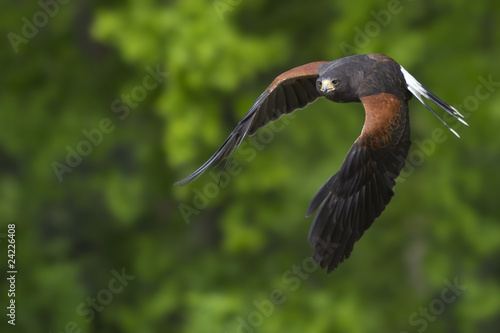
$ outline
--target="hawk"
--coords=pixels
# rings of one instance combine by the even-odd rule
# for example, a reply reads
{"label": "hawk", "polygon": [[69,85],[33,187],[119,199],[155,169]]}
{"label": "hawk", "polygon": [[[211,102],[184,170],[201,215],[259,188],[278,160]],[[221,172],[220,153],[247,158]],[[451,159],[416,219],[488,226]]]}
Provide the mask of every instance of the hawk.
{"label": "hawk", "polygon": [[346,57],[329,62],[323,61],[313,62],[294,68],[279,75],[260,96],[219,149],[199,169],[175,184],[184,185],[194,180],[210,167],[216,166],[226,159],[225,168],[231,161],[236,150],[246,136],[255,134],[260,128],[284,115],[305,107],[320,97],[339,103],[359,102],[363,104],[365,112],[365,121],[360,135],[352,146],[339,170],[325,182],[312,199],[306,213],[306,218],[317,211],[307,239],[313,248],[313,261],[329,273],[351,255],[354,244],[381,214],[392,198],[395,181],[403,168],[411,144],[408,101],[414,96],[458,137],[457,133],[439,117],[423,98],[431,101],[459,121],[466,125],[462,115],[453,107],[443,101],[422,85],[397,62],[384,54],[366,54]]}

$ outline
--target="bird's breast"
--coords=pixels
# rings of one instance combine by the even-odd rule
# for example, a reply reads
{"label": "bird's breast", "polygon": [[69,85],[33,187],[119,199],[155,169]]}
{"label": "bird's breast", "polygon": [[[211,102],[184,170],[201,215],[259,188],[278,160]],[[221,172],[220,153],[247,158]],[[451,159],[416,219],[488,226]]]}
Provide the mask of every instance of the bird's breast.
{"label": "bird's breast", "polygon": [[381,94],[372,95],[360,98],[365,108],[365,121],[360,138],[364,138],[365,142],[374,148],[383,148],[388,146],[393,140],[395,135],[399,136],[404,117],[406,108],[403,107],[403,102],[393,95],[388,93],[379,93]]}

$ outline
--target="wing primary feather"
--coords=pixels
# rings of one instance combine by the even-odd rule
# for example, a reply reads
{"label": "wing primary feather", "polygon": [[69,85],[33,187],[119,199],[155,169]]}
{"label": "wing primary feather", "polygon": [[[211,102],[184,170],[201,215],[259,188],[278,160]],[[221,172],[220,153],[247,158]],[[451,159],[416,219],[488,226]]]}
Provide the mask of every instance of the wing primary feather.
{"label": "wing primary feather", "polygon": [[311,216],[327,197],[331,187],[332,187],[336,177],[337,177],[337,174],[335,174],[327,180],[317,192],[311,201],[308,208],[306,212],[306,217],[307,217]]}
{"label": "wing primary feather", "polygon": [[220,148],[201,166],[194,172],[190,175],[174,183],[174,185],[178,185],[183,186],[195,180],[196,179],[203,173],[215,162],[222,152],[227,145],[234,136],[232,133],[226,140]]}
{"label": "wing primary feather", "polygon": [[327,200],[326,200],[324,201],[323,201],[319,209],[318,213],[315,217],[309,232],[308,239],[309,243],[313,246],[317,241],[319,237],[320,232],[323,227],[324,223],[328,216],[328,214],[325,215],[321,215],[320,212],[323,211],[323,207],[327,204]]}

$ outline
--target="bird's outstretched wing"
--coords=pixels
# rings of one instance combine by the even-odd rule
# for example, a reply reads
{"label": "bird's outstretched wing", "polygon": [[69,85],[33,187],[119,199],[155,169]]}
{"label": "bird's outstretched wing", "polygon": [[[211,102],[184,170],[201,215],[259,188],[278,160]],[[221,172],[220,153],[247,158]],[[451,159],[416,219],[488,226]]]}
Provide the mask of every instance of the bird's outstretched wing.
{"label": "bird's outstretched wing", "polygon": [[362,133],[351,148],[339,171],[332,176],[319,190],[309,205],[306,216],[311,216],[317,208],[318,210],[309,233],[309,242],[314,247],[313,260],[330,273],[345,259],[349,257],[353,249],[353,245],[362,236],[364,232],[382,212],[393,196],[393,189],[395,181],[404,165],[411,144],[407,100],[399,100],[389,93],[366,97],[361,99],[365,108],[366,118]]}
{"label": "bird's outstretched wing", "polygon": [[284,115],[305,107],[308,104],[313,102],[320,96],[316,89],[316,80],[318,77],[318,68],[327,61],[319,61],[300,66],[292,69],[278,76],[260,96],[237,126],[218,150],[198,169],[187,177],[175,183],[184,185],[194,180],[204,172],[211,166],[215,166],[221,163],[224,159],[228,158],[229,163],[232,155],[247,135],[252,135],[260,128]]}

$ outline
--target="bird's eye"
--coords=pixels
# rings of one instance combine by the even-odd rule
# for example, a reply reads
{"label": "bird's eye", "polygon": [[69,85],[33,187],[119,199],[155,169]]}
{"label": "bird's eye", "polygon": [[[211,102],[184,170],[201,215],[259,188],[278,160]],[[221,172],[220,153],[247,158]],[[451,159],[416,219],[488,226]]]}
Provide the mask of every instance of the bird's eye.
{"label": "bird's eye", "polygon": [[335,79],[331,81],[332,85],[336,85],[340,82],[336,79]]}
{"label": "bird's eye", "polygon": [[322,82],[318,80],[317,83],[317,85],[320,89],[322,86]]}

